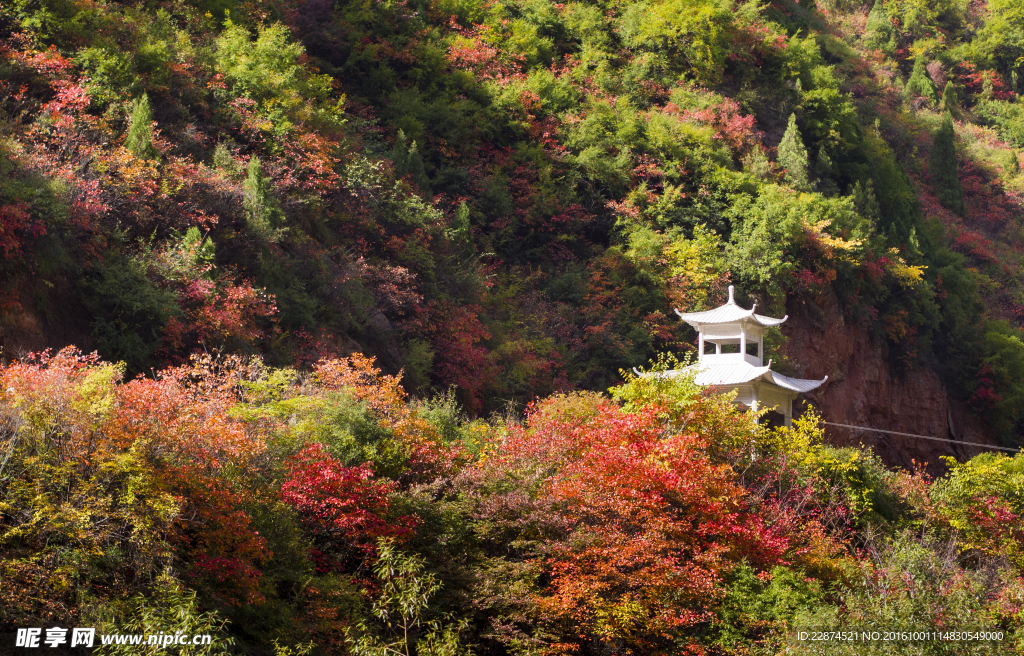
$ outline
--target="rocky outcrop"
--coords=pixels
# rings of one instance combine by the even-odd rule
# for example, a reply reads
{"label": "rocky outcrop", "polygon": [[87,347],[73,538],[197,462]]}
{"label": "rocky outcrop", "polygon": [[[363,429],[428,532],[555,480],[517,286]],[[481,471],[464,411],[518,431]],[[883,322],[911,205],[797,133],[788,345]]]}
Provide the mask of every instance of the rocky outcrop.
{"label": "rocky outcrop", "polygon": [[[921,367],[906,371],[887,359],[864,326],[852,325],[846,321],[834,293],[830,290],[812,301],[792,301],[787,309],[791,318],[782,328],[789,341],[782,350],[797,374],[805,378],[819,379],[828,376],[827,383],[794,404],[794,414],[812,404],[828,422],[988,444],[996,443],[984,422],[961,402],[950,399],[945,387],[935,371]],[[953,456],[962,461],[984,451],[975,447],[874,432],[827,426],[826,433],[828,443],[845,446],[861,444],[872,447],[888,465],[911,469],[914,463],[926,463],[933,474],[941,473],[946,468],[940,456]]]}

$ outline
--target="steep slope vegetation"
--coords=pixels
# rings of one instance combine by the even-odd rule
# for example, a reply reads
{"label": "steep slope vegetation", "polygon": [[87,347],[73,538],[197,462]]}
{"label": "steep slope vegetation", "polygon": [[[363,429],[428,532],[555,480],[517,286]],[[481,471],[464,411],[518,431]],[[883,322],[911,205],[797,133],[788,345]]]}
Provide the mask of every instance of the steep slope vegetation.
{"label": "steep slope vegetation", "polygon": [[[894,380],[913,370],[936,370],[952,395],[1007,438],[1016,432],[1024,389],[1024,347],[1019,336],[1021,297],[1019,178],[1007,143],[1021,138],[1015,51],[1019,20],[1013,5],[878,3],[873,7],[683,1],[603,3],[481,2],[76,3],[72,0],[20,0],[2,9],[4,337],[7,354],[75,341],[138,372],[212,349],[265,354],[271,364],[311,363],[323,355],[371,352],[417,392],[456,386],[462,404],[474,414],[563,388],[603,389],[659,351],[692,349],[692,336],[670,310],[715,305],[730,281],[768,312],[825,304],[868,340]],[[779,334],[773,342],[801,374],[811,363]]]}
{"label": "steep slope vegetation", "polygon": [[[1022,177],[1014,149],[1024,138],[1019,82],[1024,16],[1013,2],[768,3],[703,0],[509,1],[10,0],[0,6],[0,643],[6,651],[21,628],[94,627],[99,635],[212,635],[212,645],[149,650],[166,654],[503,656],[822,653],[800,630],[905,629],[942,635],[836,645],[828,653],[1024,654],[1024,455],[960,457],[936,480],[913,461],[938,455],[894,439],[878,453],[836,446],[811,411],[790,428],[773,428],[685,378],[620,373],[656,357],[655,371],[676,366],[694,338],[671,311],[716,306],[731,282],[764,312],[792,315],[768,353],[783,372],[833,379],[814,397],[827,419],[945,436],[1018,440],[1024,400]],[[99,654],[139,654],[137,645],[101,645]]]}

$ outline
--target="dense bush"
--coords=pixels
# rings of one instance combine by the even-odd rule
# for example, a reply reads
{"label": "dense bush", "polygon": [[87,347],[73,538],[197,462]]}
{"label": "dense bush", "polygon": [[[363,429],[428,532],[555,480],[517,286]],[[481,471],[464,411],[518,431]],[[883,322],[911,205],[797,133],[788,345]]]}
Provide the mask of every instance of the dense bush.
{"label": "dense bush", "polygon": [[[942,479],[886,469],[869,451],[828,447],[813,413],[796,421],[793,428],[768,429],[720,395],[708,394],[686,376],[664,376],[671,358],[655,366],[656,376],[629,376],[612,399],[597,393],[560,394],[536,401],[524,416],[469,421],[449,399],[411,403],[398,383],[361,356],[317,362],[311,374],[267,367],[258,360],[195,358],[190,365],[125,382],[122,368],[67,350],[0,368],[3,467],[0,471],[0,627],[94,625],[100,633],[195,631],[215,636],[208,653],[536,653],[645,653],[676,650],[717,654],[805,652],[796,630],[831,627],[1003,630],[1007,641],[971,643],[972,653],[1010,653],[1020,639],[1019,594],[1024,535],[1019,529],[1021,459],[989,454],[958,464]],[[873,653],[869,644],[848,653]]]}

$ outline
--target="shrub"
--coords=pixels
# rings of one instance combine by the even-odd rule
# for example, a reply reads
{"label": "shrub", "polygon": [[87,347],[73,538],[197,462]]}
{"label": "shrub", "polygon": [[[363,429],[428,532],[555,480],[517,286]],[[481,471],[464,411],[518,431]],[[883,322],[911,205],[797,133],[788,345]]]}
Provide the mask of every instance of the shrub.
{"label": "shrub", "polygon": [[1024,567],[1024,533],[1021,529],[1021,518],[1024,514],[1024,456],[1019,454],[1013,457],[994,453],[984,453],[962,463],[947,459],[950,470],[948,475],[937,481],[932,488],[931,495],[937,505],[938,511],[963,537],[963,549],[976,549],[990,557],[1011,559],[1018,567]]}
{"label": "shrub", "polygon": [[[966,570],[957,563],[955,544],[926,539],[921,542],[910,535],[903,535],[890,544],[878,545],[870,562],[863,562],[851,581],[840,588],[841,609],[821,624],[823,617],[808,626],[794,625],[797,630],[818,629],[821,625],[856,627],[856,631],[944,631],[953,628],[964,631],[999,631],[994,609],[987,603],[994,588],[993,581],[980,572]],[[950,641],[928,641],[925,653],[951,656],[1005,653],[1003,641],[984,641],[957,644]],[[838,642],[830,647],[829,654],[850,655],[891,654],[895,645],[890,642],[859,642]],[[800,655],[821,653],[810,642],[797,640],[794,630],[786,652]],[[908,639],[902,647],[918,650],[920,642]]]}

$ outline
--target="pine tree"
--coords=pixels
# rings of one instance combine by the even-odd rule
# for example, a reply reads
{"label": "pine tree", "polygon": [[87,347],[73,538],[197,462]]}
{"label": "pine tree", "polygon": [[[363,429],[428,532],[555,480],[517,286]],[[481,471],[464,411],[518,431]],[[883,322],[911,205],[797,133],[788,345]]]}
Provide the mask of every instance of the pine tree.
{"label": "pine tree", "polygon": [[873,223],[877,224],[880,218],[881,213],[879,204],[873,188],[873,180],[868,179],[863,186],[859,180],[853,186],[851,195],[852,195],[855,207],[858,213],[865,218],[870,219]]}
{"label": "pine tree", "polygon": [[952,81],[948,81],[946,84],[942,95],[941,106],[944,111],[950,112],[951,115],[959,115],[959,101],[956,89]]}
{"label": "pine tree", "polygon": [[144,93],[134,104],[125,143],[125,147],[137,157],[144,159],[154,159],[159,156],[153,144],[151,127],[153,121],[148,96]]}
{"label": "pine tree", "polygon": [[408,144],[404,131],[400,129],[398,133],[392,154],[392,158],[396,172],[399,177],[409,176],[414,183],[420,190],[422,194],[429,197],[431,193],[429,181],[426,175],[424,165],[415,140]]}
{"label": "pine tree", "polygon": [[431,191],[428,178],[427,178],[423,162],[415,141],[410,145],[405,174],[408,174],[424,196],[431,197]]}
{"label": "pine tree", "polygon": [[273,197],[269,178],[263,171],[260,159],[254,156],[250,161],[247,174],[247,178],[243,186],[244,191],[243,206],[246,212],[248,226],[255,233],[265,238],[272,240],[276,239],[276,232],[283,222],[284,217],[277,199]]}
{"label": "pine tree", "polygon": [[814,186],[817,191],[827,196],[833,196],[839,194],[839,187],[834,181],[832,177],[835,171],[834,163],[829,155],[826,147],[822,146],[819,150],[814,168],[817,181]]}
{"label": "pine tree", "polygon": [[1014,177],[1020,173],[1020,164],[1017,153],[1011,149],[1005,157],[1003,166],[1004,172],[1004,177]]}
{"label": "pine tree", "polygon": [[917,96],[925,98],[932,104],[938,101],[938,93],[935,85],[928,73],[925,66],[925,59],[923,55],[919,55],[916,59],[912,73],[906,84],[905,91],[906,96],[910,98]]}
{"label": "pine tree", "polygon": [[212,239],[208,235],[204,236],[196,226],[192,226],[186,232],[181,241],[182,249],[189,254],[194,262],[201,265],[213,264],[215,257],[215,245]]}
{"label": "pine tree", "polygon": [[475,253],[475,247],[473,241],[471,224],[469,216],[470,212],[466,203],[462,202],[454,214],[450,227],[447,232],[448,238],[451,242],[459,258],[463,259],[472,257]]}
{"label": "pine tree", "polygon": [[742,160],[746,170],[753,175],[763,180],[767,180],[772,177],[773,167],[764,149],[758,145],[753,148]]}
{"label": "pine tree", "polygon": [[393,149],[391,157],[397,174],[401,176],[402,172],[405,168],[408,160],[408,152],[409,150],[406,136],[403,129],[399,129]]}
{"label": "pine tree", "polygon": [[947,111],[944,116],[940,127],[934,135],[929,165],[932,182],[932,187],[936,197],[944,207],[962,216],[965,211],[963,196],[963,191],[958,178],[958,167],[954,128],[951,116]]}
{"label": "pine tree", "polygon": [[788,125],[778,149],[778,162],[785,170],[785,180],[795,189],[806,192],[809,188],[808,167],[808,155],[797,127],[795,114],[791,114]]}

